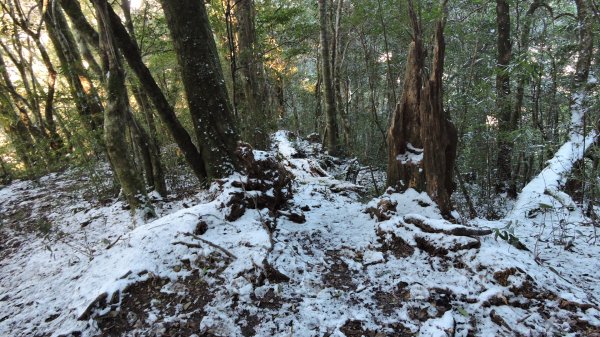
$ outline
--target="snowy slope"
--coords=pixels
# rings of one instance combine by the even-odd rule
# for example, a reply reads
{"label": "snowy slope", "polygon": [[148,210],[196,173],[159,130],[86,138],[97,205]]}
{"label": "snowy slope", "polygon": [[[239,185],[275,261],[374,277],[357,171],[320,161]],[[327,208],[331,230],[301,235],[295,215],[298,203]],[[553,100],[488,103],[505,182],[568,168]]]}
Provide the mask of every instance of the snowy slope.
{"label": "snowy slope", "polygon": [[[586,335],[600,331],[599,289],[591,283],[598,280],[598,244],[581,245],[590,231],[584,232],[565,262],[574,264],[557,266],[539,262],[547,255],[560,254],[563,247],[549,243],[534,248],[532,240],[516,235],[531,251],[521,250],[494,235],[463,235],[487,228],[506,227],[506,223],[477,221],[470,228],[445,222],[427,195],[410,190],[403,194],[389,193],[366,204],[360,202],[362,187],[335,179],[320,166],[313,144],[290,140],[287,132],[276,133],[274,152],[255,152],[255,158],[276,157],[294,175],[292,200],[277,213],[249,208],[236,221],[227,221],[229,196],[240,191],[233,182],[248,180],[237,174],[212,187],[210,194],[197,195],[197,205],[167,214],[166,204],[160,219],[144,224],[131,218],[119,203],[92,210],[107,221],[93,221],[82,230],[79,224],[90,216],[69,208],[55,209],[52,219],[68,234],[69,240],[47,242],[32,234],[22,235],[3,227],[3,236],[20,243],[9,250],[4,241],[0,265],[0,336],[66,335],[77,330],[79,335],[196,336],[501,336]],[[26,181],[0,189],[0,210],[23,196]],[[305,223],[291,222],[289,213],[303,213]],[[170,207],[181,208],[181,202]],[[28,186],[33,191],[40,187]]]}

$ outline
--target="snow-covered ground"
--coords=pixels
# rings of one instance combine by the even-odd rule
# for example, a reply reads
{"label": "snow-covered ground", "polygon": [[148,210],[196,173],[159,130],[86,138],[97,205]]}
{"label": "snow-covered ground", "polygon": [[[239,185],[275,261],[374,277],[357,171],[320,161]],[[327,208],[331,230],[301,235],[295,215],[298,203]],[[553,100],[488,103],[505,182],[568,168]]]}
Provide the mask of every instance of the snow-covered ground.
{"label": "snow-covered ground", "polygon": [[[0,336],[120,335],[135,336],[495,336],[591,336],[600,334],[599,285],[600,251],[593,225],[582,224],[583,217],[576,211],[545,209],[538,214],[492,222],[476,220],[464,227],[444,221],[427,195],[410,190],[402,194],[388,193],[365,204],[362,186],[336,179],[349,163],[334,164],[327,173],[313,153],[315,146],[303,141],[289,141],[287,132],[276,133],[274,152],[254,152],[256,159],[275,158],[294,175],[292,199],[275,216],[266,209],[247,209],[238,220],[226,221],[232,210],[228,202],[235,193],[252,194],[235,182],[249,183],[248,177],[237,175],[215,184],[212,189],[178,201],[156,203],[160,218],[148,223],[131,216],[118,200],[101,204],[87,202],[75,192],[56,184],[75,185],[69,173],[46,176],[38,182],[16,182],[0,190],[0,213],[2,217],[0,261]],[[50,226],[47,235],[15,228],[16,209],[32,209],[23,219],[44,219]],[[357,178],[359,183],[382,179],[369,175]],[[304,216],[306,222],[292,221],[291,213]],[[529,250],[517,249],[519,242]]]}

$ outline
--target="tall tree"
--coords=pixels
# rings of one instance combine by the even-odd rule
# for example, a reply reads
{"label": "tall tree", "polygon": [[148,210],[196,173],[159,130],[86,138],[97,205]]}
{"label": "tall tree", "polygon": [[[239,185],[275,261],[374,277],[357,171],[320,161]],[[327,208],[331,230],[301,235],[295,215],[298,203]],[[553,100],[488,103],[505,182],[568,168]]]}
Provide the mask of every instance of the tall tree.
{"label": "tall tree", "polygon": [[270,133],[275,131],[273,107],[270,96],[270,92],[267,86],[265,70],[259,48],[255,24],[256,18],[256,9],[253,0],[239,0],[235,2],[234,13],[237,20],[237,43],[239,50],[237,67],[240,72],[240,79],[243,91],[243,107],[242,114],[243,138],[252,139],[254,147],[264,149],[268,147]]}
{"label": "tall tree", "polygon": [[120,56],[114,40],[114,36],[110,27],[111,23],[107,8],[108,4],[104,1],[94,1],[99,23],[102,50],[104,54],[105,68],[107,72],[106,85],[108,100],[104,116],[104,139],[108,156],[124,194],[133,211],[148,203],[145,189],[141,179],[141,173],[137,170],[130,153],[126,137],[127,130],[124,126],[128,124],[129,107],[125,82],[125,76]]}
{"label": "tall tree", "polygon": [[[153,103],[159,116],[169,131],[197,178],[202,182],[206,181],[207,175],[202,158],[197,148],[194,144],[188,132],[177,118],[173,108],[169,103],[165,95],[158,85],[147,66],[144,63],[139,49],[129,34],[118,16],[114,11],[111,6],[107,6],[107,9],[113,32],[117,44],[128,64],[138,78],[142,87]],[[78,3],[71,0],[61,0],[61,5],[74,24],[79,27],[81,31],[86,31],[90,38],[97,35],[92,26],[88,23],[79,6],[74,6]]]}
{"label": "tall tree", "polygon": [[332,77],[332,65],[330,55],[330,47],[327,4],[327,0],[318,0],[320,27],[321,68],[322,78],[322,84],[324,88],[325,111],[326,117],[325,146],[331,155],[336,155],[339,151],[339,147],[337,119],[334,85]]}
{"label": "tall tree", "polygon": [[511,185],[511,168],[512,144],[509,133],[517,129],[517,121],[512,112],[511,100],[510,75],[510,64],[512,57],[511,26],[509,0],[496,0],[497,47],[496,89],[496,107],[498,115],[498,124],[500,133],[498,142],[499,146],[497,161],[498,172],[497,179],[497,192],[502,193],[507,192],[510,197],[516,197],[516,187]]}
{"label": "tall tree", "polygon": [[425,53],[422,29],[414,9],[413,2],[409,1],[409,15],[413,29],[413,40],[409,47],[404,83],[403,94],[393,115],[387,138],[389,150],[388,155],[387,184],[403,191],[410,188],[426,192],[438,205],[443,215],[450,217],[451,206],[450,197],[454,189],[453,174],[457,143],[456,131],[443,108],[442,82],[444,61],[445,43],[443,35],[444,19],[440,19],[436,24],[430,77],[425,76]]}
{"label": "tall tree", "polygon": [[[145,168],[147,185],[164,197],[167,193],[167,189],[165,181],[163,166],[161,162],[160,150],[157,138],[157,133],[152,110],[149,103],[148,97],[139,84],[134,82],[132,86],[133,95],[141,112],[145,119],[149,132],[145,130],[131,113],[131,124],[133,132],[138,140],[137,143],[143,158]],[[138,50],[139,50],[131,14],[130,0],[121,0],[121,6],[125,19],[125,24],[130,35]]]}
{"label": "tall tree", "polygon": [[209,179],[218,178],[236,169],[238,165],[235,154],[238,138],[233,119],[233,115],[227,92],[215,42],[206,11],[204,3],[200,1],[188,0],[173,1],[160,0],[169,28],[181,71],[189,110],[207,175]]}
{"label": "tall tree", "polygon": [[[529,51],[531,28],[532,30],[533,17],[536,11],[540,8],[545,8],[551,16],[553,12],[552,8],[547,5],[544,0],[534,0],[530,5],[522,20],[522,22],[517,54],[514,58],[516,64],[521,65],[517,76],[514,105],[510,119],[511,128],[517,129],[521,118],[524,105],[525,91],[525,83],[533,77],[530,70],[527,69]],[[515,194],[518,183],[517,179],[523,176],[524,180],[529,178],[526,173],[527,165],[521,165],[524,159],[518,162],[515,170],[511,175],[510,188]],[[540,129],[546,139],[543,121],[540,120],[537,109],[535,109],[532,118],[533,126]],[[524,158],[526,154],[522,151],[519,157]],[[539,100],[539,92],[535,97]],[[541,77],[538,82],[541,87]],[[530,153],[529,157],[535,155]]]}
{"label": "tall tree", "polygon": [[72,32],[60,7],[53,1],[47,8],[43,15],[43,19],[51,41],[61,64],[62,69],[68,78],[72,96],[77,106],[77,108],[85,124],[89,130],[95,131],[102,128],[103,107],[93,82],[83,64],[80,52]]}

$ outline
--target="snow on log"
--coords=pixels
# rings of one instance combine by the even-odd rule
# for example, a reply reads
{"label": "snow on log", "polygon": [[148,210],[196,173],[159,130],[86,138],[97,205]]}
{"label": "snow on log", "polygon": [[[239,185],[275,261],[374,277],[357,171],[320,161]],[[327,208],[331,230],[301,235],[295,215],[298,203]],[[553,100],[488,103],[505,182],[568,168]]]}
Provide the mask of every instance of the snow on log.
{"label": "snow on log", "polygon": [[[582,93],[574,95],[574,103],[571,108],[572,112],[572,126],[568,141],[562,145],[552,158],[547,162],[547,166],[534,178],[525,186],[519,195],[512,210],[507,217],[507,219],[515,219],[524,216],[530,216],[533,211],[540,208],[564,206],[566,204],[573,204],[572,200],[567,194],[560,192],[560,188],[566,183],[568,176],[576,162],[582,159],[587,151],[594,143],[598,141],[598,135],[595,129],[591,131],[586,136],[583,131],[583,125],[585,116]],[[556,195],[561,195],[561,198],[557,198]]]}
{"label": "snow on log", "polygon": [[[512,210],[507,218],[512,219],[520,217],[527,214],[542,205],[557,206],[564,203],[553,196],[559,193],[559,188],[566,183],[569,173],[577,161],[582,159],[586,151],[596,140],[597,136],[597,132],[592,132],[586,137],[579,135],[573,137],[560,148],[542,171],[524,187],[517,200]],[[562,192],[563,198],[570,198]]]}

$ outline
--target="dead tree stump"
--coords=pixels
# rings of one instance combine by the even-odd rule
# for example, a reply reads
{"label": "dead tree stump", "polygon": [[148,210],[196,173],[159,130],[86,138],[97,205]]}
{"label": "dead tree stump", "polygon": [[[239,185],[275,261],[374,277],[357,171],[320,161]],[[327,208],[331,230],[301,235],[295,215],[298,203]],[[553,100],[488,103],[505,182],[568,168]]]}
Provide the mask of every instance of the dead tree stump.
{"label": "dead tree stump", "polygon": [[443,215],[449,216],[451,209],[450,196],[454,189],[453,174],[457,143],[457,132],[443,108],[443,99],[442,82],[445,44],[443,34],[444,20],[437,22],[430,77],[426,79],[424,69],[425,53],[422,38],[422,32],[411,2],[409,2],[409,15],[412,22],[414,34],[413,42],[410,44],[405,74],[403,95],[395,110],[387,136],[389,150],[388,155],[387,184],[401,191],[412,188],[418,191],[425,191],[438,205]]}

